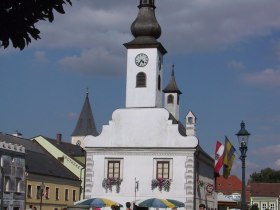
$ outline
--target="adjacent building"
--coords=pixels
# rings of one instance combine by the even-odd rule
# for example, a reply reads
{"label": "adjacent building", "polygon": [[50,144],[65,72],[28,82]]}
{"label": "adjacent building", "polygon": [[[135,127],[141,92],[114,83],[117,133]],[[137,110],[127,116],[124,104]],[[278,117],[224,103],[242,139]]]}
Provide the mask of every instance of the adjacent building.
{"label": "adjacent building", "polygon": [[163,59],[167,51],[158,40],[161,34],[161,29],[156,19],[154,0],[140,0],[138,16],[131,26],[131,31],[135,39],[123,45],[127,48],[126,107],[113,111],[112,118],[108,124],[103,126],[102,131],[99,135],[89,135],[84,138],[84,145],[87,152],[86,161],[86,175],[85,198],[102,197],[110,198],[124,205],[128,201],[132,202],[136,200],[155,197],[176,199],[185,203],[186,209],[198,209],[199,203],[204,203],[208,209],[217,209],[216,195],[214,189],[214,160],[202,149],[196,136],[196,117],[191,111],[186,114],[184,124],[179,121],[180,96],[181,92],[176,83],[173,65],[170,81],[163,90]]}
{"label": "adjacent building", "polygon": [[[25,201],[25,149],[22,145],[10,143],[6,138],[0,138],[0,169],[1,169],[0,178],[0,209],[7,210],[17,210],[24,209]],[[2,137],[2,135],[0,132],[0,137]]]}
{"label": "adjacent building", "polygon": [[79,179],[81,183],[79,192],[81,193],[79,195],[77,190],[75,200],[80,200],[84,198],[85,172],[85,163],[86,153],[84,149],[79,145],[75,145],[71,143],[63,141],[62,140],[62,136],[61,134],[57,134],[56,139],[54,139],[40,135],[32,139],[37,142],[40,145],[53,157],[63,165],[60,167],[65,167],[75,175]]}
{"label": "adjacent building", "polygon": [[264,210],[268,209],[273,210],[279,210],[280,208],[279,204],[280,202],[280,183],[251,183],[249,184],[250,190],[250,205],[254,205],[254,204],[258,206],[259,210]]}
{"label": "adjacent building", "polygon": [[[80,193],[81,181],[79,177],[74,174],[47,152],[44,148],[34,141],[17,136],[0,133],[0,143],[7,143],[11,145],[17,145],[18,150],[23,147],[22,151],[25,151],[25,160],[8,158],[8,161],[14,161],[10,164],[9,171],[9,176],[5,176],[4,182],[5,186],[4,193],[4,209],[11,210],[17,209],[20,210],[34,208],[48,210],[60,210],[72,205],[76,201],[80,199]],[[24,205],[18,205],[19,202],[13,207],[10,200],[11,196],[10,192],[14,194],[12,200],[17,203],[17,198],[23,196],[22,203]],[[1,157],[1,167],[4,163]]]}

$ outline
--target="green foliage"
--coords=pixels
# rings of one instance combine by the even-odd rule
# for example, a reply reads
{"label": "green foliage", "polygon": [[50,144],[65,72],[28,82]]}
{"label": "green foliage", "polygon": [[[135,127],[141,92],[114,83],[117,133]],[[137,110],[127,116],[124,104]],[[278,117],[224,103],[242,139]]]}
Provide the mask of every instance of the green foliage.
{"label": "green foliage", "polygon": [[8,48],[10,40],[12,43],[14,48],[20,48],[21,50],[31,42],[31,38],[36,39],[34,40],[40,39],[40,31],[35,27],[35,23],[36,23],[40,20],[47,20],[51,23],[54,19],[54,15],[53,12],[54,10],[61,14],[65,13],[63,6],[63,4],[69,3],[71,6],[72,4],[70,0],[0,0],[0,47]]}
{"label": "green foliage", "polygon": [[259,210],[259,209],[257,204],[253,204],[250,208],[250,210]]}
{"label": "green foliage", "polygon": [[270,168],[266,168],[262,170],[259,173],[255,172],[249,176],[252,182],[263,183],[279,183],[280,181],[280,171],[276,171]]}

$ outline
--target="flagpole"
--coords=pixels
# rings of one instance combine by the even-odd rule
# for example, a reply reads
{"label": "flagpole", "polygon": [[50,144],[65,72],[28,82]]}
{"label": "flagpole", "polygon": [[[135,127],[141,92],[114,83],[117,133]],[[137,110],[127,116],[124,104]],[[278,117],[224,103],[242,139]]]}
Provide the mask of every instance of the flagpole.
{"label": "flagpole", "polygon": [[136,195],[138,188],[139,181],[136,181],[136,176],[135,178],[135,203],[136,201]]}

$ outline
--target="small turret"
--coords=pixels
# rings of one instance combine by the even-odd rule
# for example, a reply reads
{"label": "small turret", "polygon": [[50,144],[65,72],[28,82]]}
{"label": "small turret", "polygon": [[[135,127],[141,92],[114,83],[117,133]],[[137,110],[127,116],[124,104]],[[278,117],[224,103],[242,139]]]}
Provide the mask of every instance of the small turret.
{"label": "small turret", "polygon": [[172,71],[171,78],[168,85],[167,86],[163,91],[164,92],[165,104],[165,108],[174,116],[176,120],[179,120],[179,101],[181,92],[177,86],[175,78],[174,69],[174,63],[172,66]]}
{"label": "small turret", "polygon": [[189,136],[196,136],[196,119],[197,119],[195,115],[190,111],[189,111],[186,116],[186,135]]}

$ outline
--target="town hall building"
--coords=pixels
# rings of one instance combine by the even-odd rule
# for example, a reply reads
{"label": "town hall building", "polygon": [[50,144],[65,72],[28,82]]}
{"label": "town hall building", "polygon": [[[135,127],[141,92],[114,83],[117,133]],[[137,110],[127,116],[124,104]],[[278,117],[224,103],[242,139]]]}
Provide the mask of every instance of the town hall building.
{"label": "town hall building", "polygon": [[[213,210],[217,208],[216,194],[214,188],[214,160],[202,149],[196,136],[196,117],[192,112],[188,112],[185,117],[185,125],[179,121],[180,96],[181,92],[176,83],[173,65],[171,77],[168,84],[163,89],[163,58],[167,51],[158,40],[161,34],[161,28],[155,16],[155,0],[140,0],[138,16],[132,24],[131,29],[134,39],[124,45],[127,50],[126,107],[115,110],[108,124],[104,125],[100,134],[88,135],[84,138],[79,138],[79,144],[85,147],[87,153],[86,158],[85,198],[102,197],[111,199],[125,205],[125,203],[150,198],[168,198],[178,200],[185,204],[185,209],[198,209],[199,204],[204,203],[208,209]],[[76,136],[83,136],[82,133]]]}

